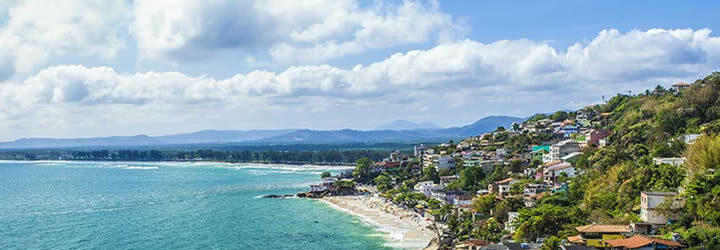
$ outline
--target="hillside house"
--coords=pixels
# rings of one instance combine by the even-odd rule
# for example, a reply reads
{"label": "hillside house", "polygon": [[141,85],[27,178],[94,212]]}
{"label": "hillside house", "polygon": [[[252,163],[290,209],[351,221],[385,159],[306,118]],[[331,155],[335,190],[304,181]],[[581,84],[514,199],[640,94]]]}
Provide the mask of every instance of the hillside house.
{"label": "hillside house", "polygon": [[687,134],[689,135],[684,135],[683,138],[682,138],[685,143],[689,145],[693,144],[701,135],[699,134]]}
{"label": "hillside house", "polygon": [[576,176],[575,169],[571,163],[559,161],[548,163],[544,165],[545,168],[543,174],[544,179],[545,183],[552,185],[556,184],[558,177],[564,174],[568,176],[566,177],[572,178]]}
{"label": "hillside house", "polygon": [[685,201],[683,198],[677,197],[677,193],[673,192],[641,192],[641,208],[640,217],[643,221],[648,223],[655,224],[663,225],[668,223],[668,218],[658,211],[658,207],[667,199],[674,199],[672,205],[673,207],[678,208],[683,208]]}
{"label": "hillside house", "polygon": [[438,172],[451,169],[451,168],[455,167],[455,162],[452,156],[447,155],[443,155],[438,158],[436,169]]}
{"label": "hillside house", "polygon": [[458,179],[458,176],[452,175],[450,176],[440,176],[440,185],[443,186],[447,186],[449,183]]}
{"label": "hillside house", "polygon": [[687,158],[681,157],[679,158],[653,158],[653,162],[658,165],[663,164],[667,164],[675,166],[678,166],[683,165],[686,159]]}
{"label": "hillside house", "polygon": [[510,188],[513,183],[517,183],[519,181],[512,178],[508,178],[506,179],[494,182],[488,185],[488,189],[490,193],[497,193],[498,197],[502,198],[508,196],[510,193]]}
{"label": "hillside house", "polygon": [[600,140],[606,139],[610,134],[610,131],[605,129],[594,129],[590,131],[590,132],[588,140],[588,144],[599,145],[600,145]]}
{"label": "hillside house", "polygon": [[580,233],[576,236],[567,237],[570,243],[585,245],[586,246],[602,248],[609,247],[607,243],[610,240],[623,239],[630,235],[631,231],[630,227],[626,225],[609,225],[594,224],[590,225],[576,227],[576,230]]}
{"label": "hillside house", "polygon": [[665,249],[669,250],[678,249],[684,249],[685,246],[675,241],[661,239],[639,234],[623,239],[607,240],[606,243],[613,249],[654,249]]}
{"label": "hillside house", "polygon": [[551,146],[550,157],[552,161],[557,161],[561,160],[562,157],[575,152],[579,152],[581,151],[579,142],[572,140],[565,140],[552,145]]}

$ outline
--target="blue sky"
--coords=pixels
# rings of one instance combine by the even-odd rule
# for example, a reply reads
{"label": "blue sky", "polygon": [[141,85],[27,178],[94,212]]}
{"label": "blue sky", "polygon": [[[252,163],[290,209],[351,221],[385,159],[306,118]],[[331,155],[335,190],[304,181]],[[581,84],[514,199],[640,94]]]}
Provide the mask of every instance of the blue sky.
{"label": "blue sky", "polygon": [[28,137],[74,137],[145,134],[156,135],[207,129],[265,129],[294,128],[331,129],[350,128],[366,130],[397,119],[435,123],[445,126],[461,126],[488,115],[499,114],[526,116],[534,113],[576,108],[599,102],[601,95],[611,96],[619,92],[638,91],[660,84],[668,86],[678,81],[692,81],[720,68],[720,22],[711,14],[720,12],[720,3],[708,1],[388,1],[323,0],[292,2],[279,0],[261,1],[123,1],[70,0],[57,3],[36,0],[18,1],[0,1],[0,141]]}

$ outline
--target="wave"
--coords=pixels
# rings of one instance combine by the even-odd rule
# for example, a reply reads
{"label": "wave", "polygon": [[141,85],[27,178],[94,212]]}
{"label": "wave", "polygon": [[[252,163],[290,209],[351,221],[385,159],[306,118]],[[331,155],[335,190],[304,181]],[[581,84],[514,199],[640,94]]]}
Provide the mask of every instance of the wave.
{"label": "wave", "polygon": [[124,169],[135,170],[155,170],[159,169],[159,167],[153,166],[144,167],[142,166],[129,166],[124,168]]}

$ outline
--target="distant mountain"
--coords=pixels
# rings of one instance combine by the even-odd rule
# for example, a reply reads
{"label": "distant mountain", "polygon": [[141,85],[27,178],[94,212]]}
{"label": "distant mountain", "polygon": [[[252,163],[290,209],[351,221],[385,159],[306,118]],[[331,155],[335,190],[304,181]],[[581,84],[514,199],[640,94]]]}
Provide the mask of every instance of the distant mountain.
{"label": "distant mountain", "polygon": [[[347,129],[341,130],[316,130],[300,129],[278,130],[250,130],[246,131],[234,130],[207,130],[195,132],[161,136],[149,136],[145,135],[58,139],[54,138],[26,138],[8,142],[0,142],[0,149],[62,148],[83,147],[124,147],[147,146],[209,144],[257,145],[324,144],[357,143],[404,143],[427,142],[442,142],[452,139],[458,139],[493,131],[499,126],[509,127],[513,122],[523,122],[523,118],[504,116],[490,116],[481,119],[467,126],[439,129],[421,128],[429,125],[402,121],[398,121],[382,126],[386,129],[365,131]],[[396,130],[391,128],[405,128],[407,129]]]}
{"label": "distant mountain", "polygon": [[207,130],[190,133],[186,133],[171,135],[150,137],[146,135],[128,136],[97,137],[91,138],[69,138],[65,139],[47,138],[25,138],[7,142],[0,142],[0,149],[29,148],[57,148],[80,147],[104,147],[111,146],[115,147],[130,146],[146,146],[161,145],[184,144],[208,144],[229,143],[256,140],[280,135],[296,131],[294,130],[252,130],[248,131],[232,130]]}
{"label": "distant mountain", "polygon": [[506,116],[488,116],[477,121],[469,125],[461,127],[450,128],[446,129],[446,133],[453,134],[465,137],[472,136],[488,132],[494,131],[497,127],[502,126],[508,129],[512,124],[514,122],[520,123],[527,119],[523,118],[514,117]]}
{"label": "distant mountain", "polygon": [[417,123],[409,121],[403,120],[398,120],[379,126],[373,130],[410,130],[433,129],[438,129],[443,128],[436,124],[427,122],[423,123]]}

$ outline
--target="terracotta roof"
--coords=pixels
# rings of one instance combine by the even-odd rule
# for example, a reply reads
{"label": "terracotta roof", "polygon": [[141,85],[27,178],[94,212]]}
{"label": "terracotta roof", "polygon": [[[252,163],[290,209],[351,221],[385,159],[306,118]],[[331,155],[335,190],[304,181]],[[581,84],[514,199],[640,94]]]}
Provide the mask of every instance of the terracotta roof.
{"label": "terracotta roof", "polygon": [[568,241],[571,243],[584,243],[584,242],[580,236],[578,235],[574,236],[570,236],[568,237]]}
{"label": "terracotta roof", "polygon": [[572,164],[564,162],[556,164],[547,167],[546,171],[551,171],[564,169],[572,167]]}
{"label": "terracotta roof", "polygon": [[557,160],[558,161],[554,161],[543,164],[544,167],[546,167],[561,163],[561,161]]}
{"label": "terracotta roof", "polygon": [[497,181],[494,183],[499,184],[510,182],[514,180],[514,178],[508,178],[503,180]]}
{"label": "terracotta roof", "polygon": [[460,244],[467,246],[486,246],[491,242],[480,240],[479,240],[472,239],[461,242]]}
{"label": "terracotta roof", "polygon": [[631,232],[630,226],[626,225],[611,225],[591,224],[593,225],[589,225],[576,227],[576,230],[583,233],[624,233]]}
{"label": "terracotta roof", "polygon": [[680,82],[678,83],[677,83],[671,86],[687,86],[691,85],[688,83]]}
{"label": "terracotta roof", "polygon": [[639,248],[653,243],[657,243],[662,244],[667,246],[678,247],[684,247],[683,245],[677,242],[655,238],[650,237],[645,235],[639,235],[639,234],[632,237],[624,239],[607,240],[606,243],[614,247],[635,248]]}

